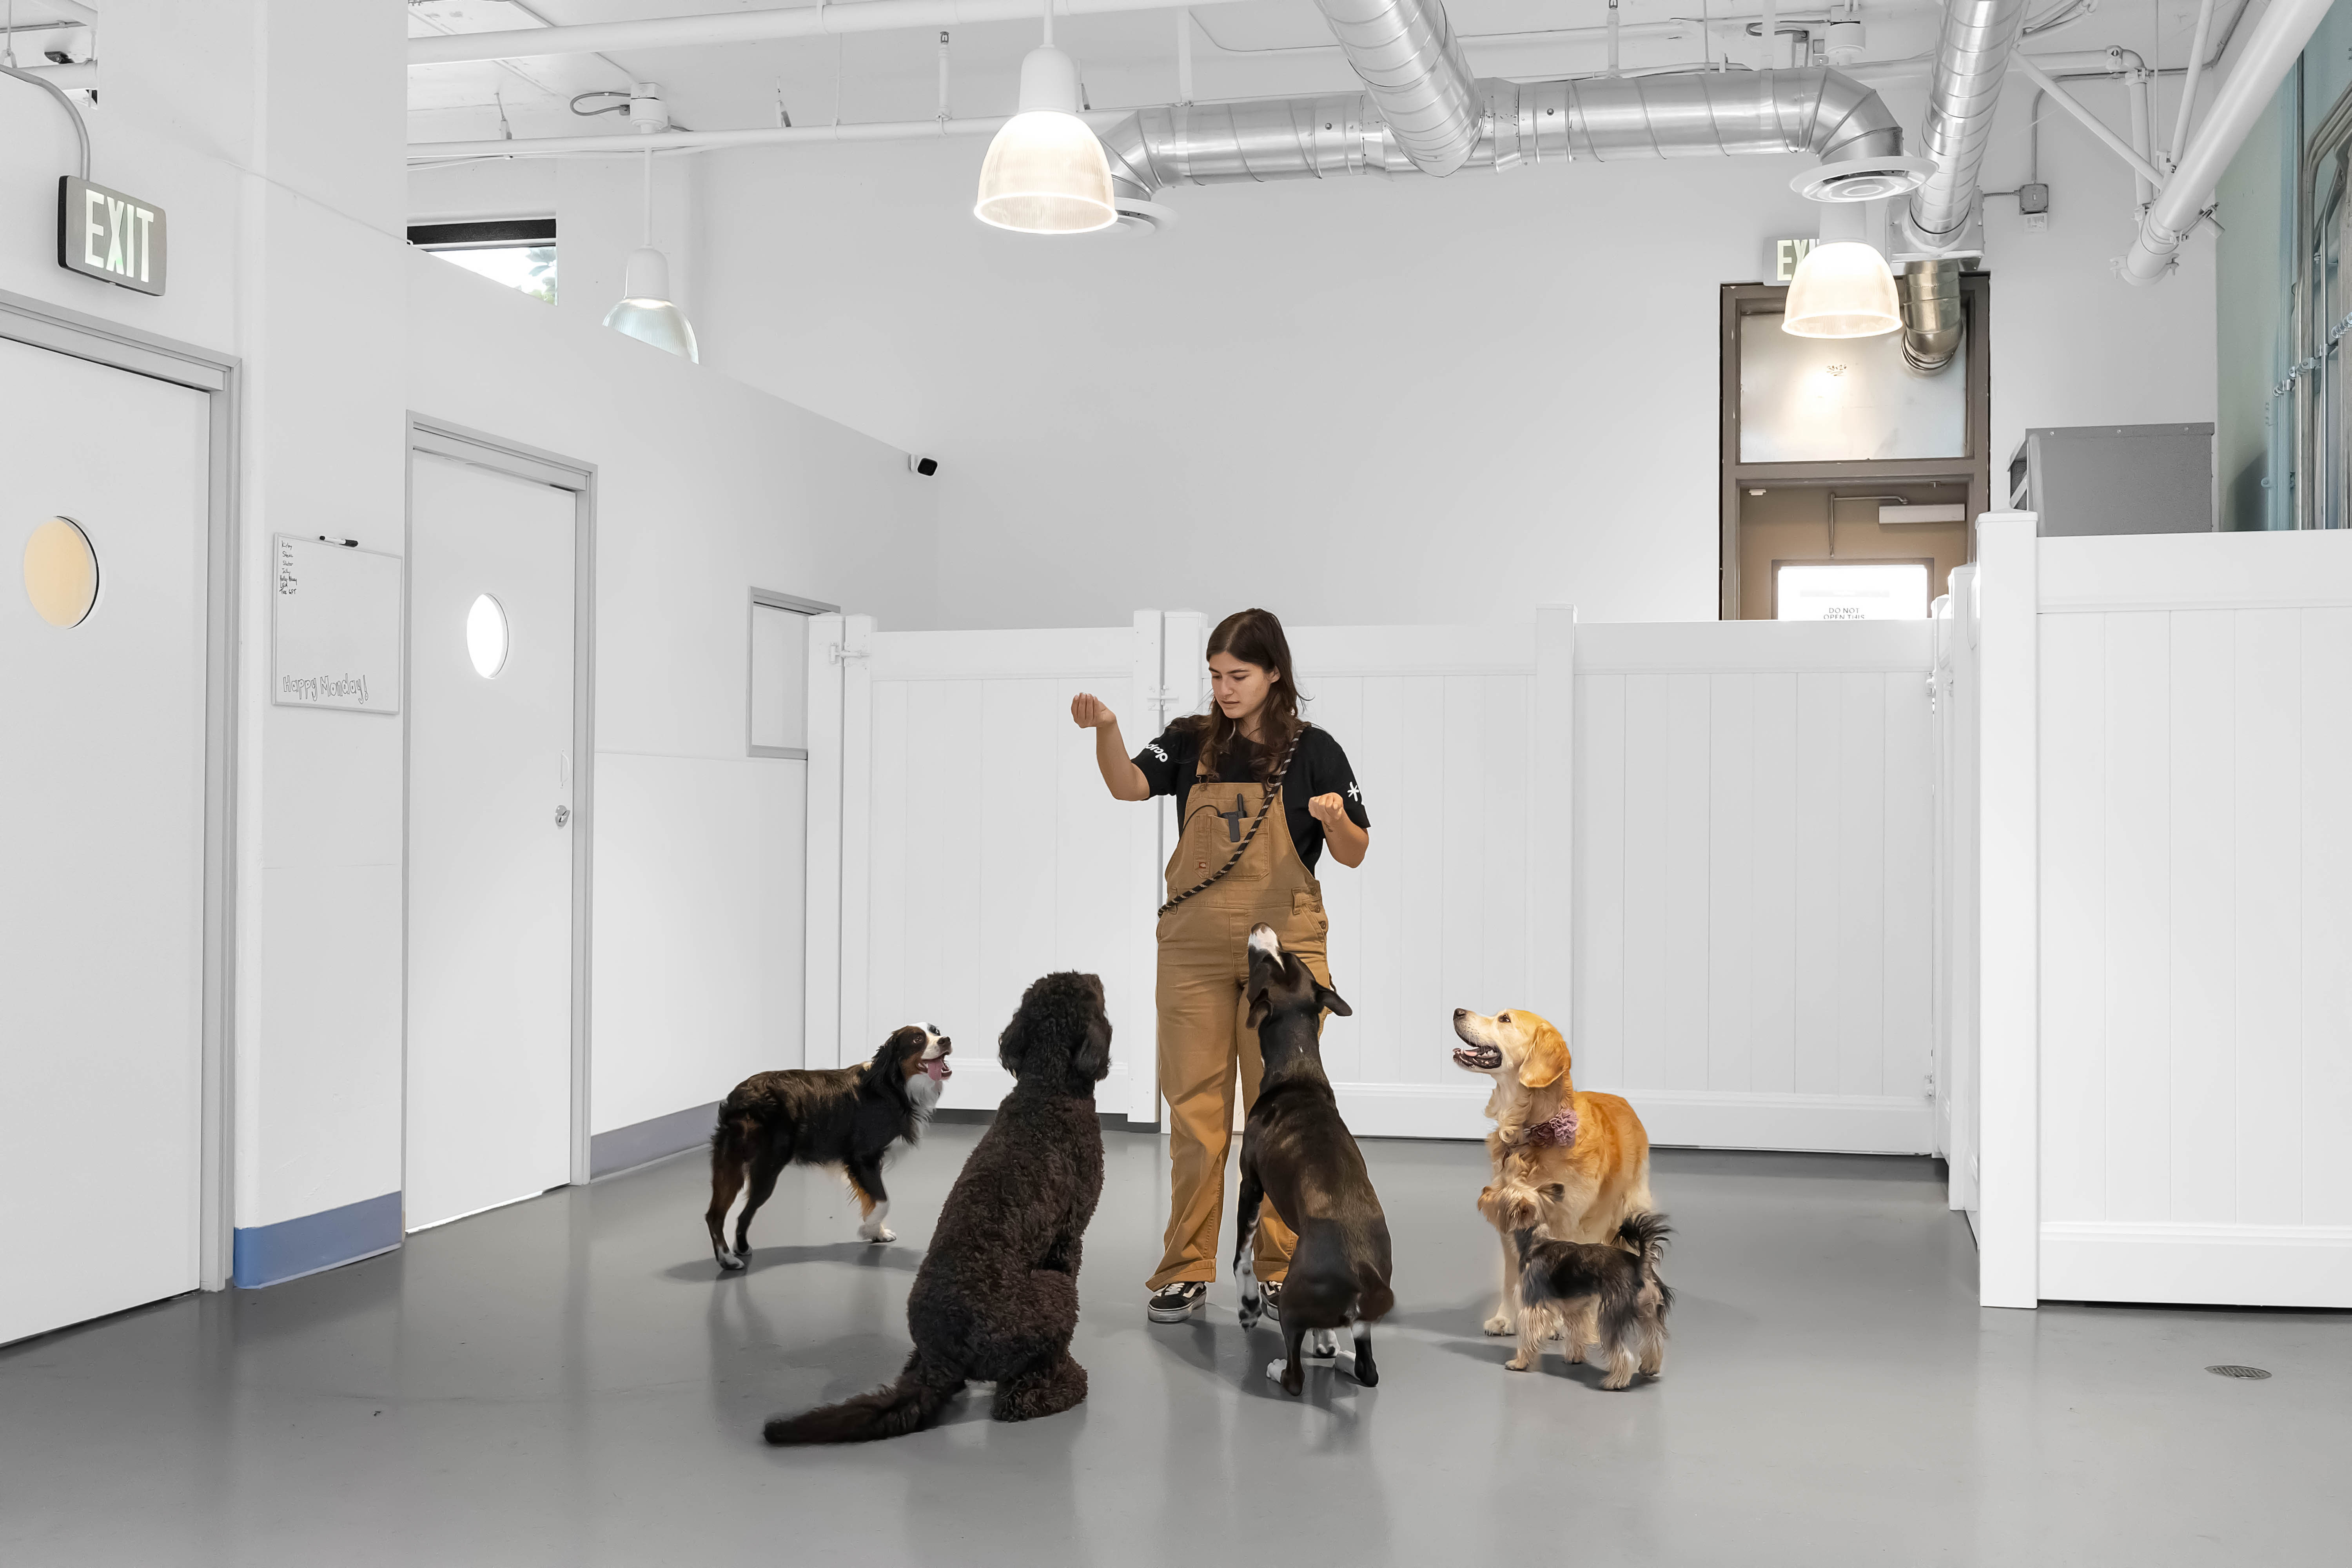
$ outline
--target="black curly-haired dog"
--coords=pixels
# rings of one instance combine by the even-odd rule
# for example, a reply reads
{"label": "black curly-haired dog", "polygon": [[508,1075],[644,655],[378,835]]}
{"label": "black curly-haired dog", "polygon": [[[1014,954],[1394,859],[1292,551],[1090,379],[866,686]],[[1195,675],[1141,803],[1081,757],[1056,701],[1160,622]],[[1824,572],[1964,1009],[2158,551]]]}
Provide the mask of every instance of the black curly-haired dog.
{"label": "black curly-haired dog", "polygon": [[1297,1235],[1279,1306],[1286,1354],[1266,1370],[1290,1395],[1303,1390],[1302,1342],[1312,1333],[1316,1357],[1336,1357],[1336,1329],[1346,1324],[1354,1335],[1353,1371],[1358,1383],[1371,1387],[1380,1380],[1370,1341],[1371,1325],[1392,1309],[1391,1237],[1362,1154],[1342,1119],[1319,1056],[1318,1022],[1323,1010],[1348,1016],[1352,1009],[1336,992],[1319,983],[1297,956],[1284,951],[1273,928],[1259,922],[1248,933],[1247,1023],[1258,1030],[1263,1067],[1260,1090],[1245,1122],[1239,1168],[1235,1263],[1241,1324],[1253,1328],[1263,1311],[1251,1252],[1262,1205],[1267,1199]]}
{"label": "black curly-haired dog", "polygon": [[764,1437],[775,1446],[862,1441],[904,1435],[929,1426],[969,1381],[995,1382],[994,1419],[1014,1421],[1057,1414],[1084,1401],[1087,1374],[1068,1352],[1077,1319],[1082,1238],[1098,1201],[1105,1165],[1094,1087],[1108,1072],[1112,1032],[1097,976],[1066,972],[1045,975],[1031,984],[1000,1039],[1000,1058],[1016,1079],[948,1194],[909,1295],[907,1316],[914,1350],[895,1383],[840,1404],[767,1422]]}
{"label": "black curly-haired dog", "polygon": [[[952,1072],[947,1062],[953,1042],[929,1024],[914,1024],[895,1030],[870,1062],[836,1069],[788,1069],[757,1073],[733,1089],[720,1107],[710,1145],[711,1194],[705,1219],[715,1258],[723,1271],[745,1268],[751,1219],[771,1195],[781,1171],[789,1163],[838,1167],[846,1177],[864,1214],[858,1235],[877,1245],[896,1239],[886,1223],[889,1204],[882,1175],[884,1159],[898,1144],[913,1145]],[[725,1238],[725,1218],[748,1174],[749,1192],[730,1248]]]}

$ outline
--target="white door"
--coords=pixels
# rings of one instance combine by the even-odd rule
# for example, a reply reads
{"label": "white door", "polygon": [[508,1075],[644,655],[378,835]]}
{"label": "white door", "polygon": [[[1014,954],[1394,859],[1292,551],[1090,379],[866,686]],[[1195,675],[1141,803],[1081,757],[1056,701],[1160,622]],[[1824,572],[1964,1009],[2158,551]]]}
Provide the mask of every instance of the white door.
{"label": "white door", "polygon": [[405,1223],[411,1231],[534,1194],[569,1181],[571,1172],[573,701],[573,497],[570,492],[421,453],[412,458]]}
{"label": "white door", "polygon": [[[8,1285],[0,1291],[0,1343],[196,1288],[198,1278],[203,952],[203,797],[208,405],[204,393],[3,341],[0,347],[0,1248]],[[77,625],[54,625],[38,612],[24,563],[45,573],[52,612],[74,605],[80,537],[96,555],[97,600]],[[54,518],[69,519],[79,531],[36,533]]]}

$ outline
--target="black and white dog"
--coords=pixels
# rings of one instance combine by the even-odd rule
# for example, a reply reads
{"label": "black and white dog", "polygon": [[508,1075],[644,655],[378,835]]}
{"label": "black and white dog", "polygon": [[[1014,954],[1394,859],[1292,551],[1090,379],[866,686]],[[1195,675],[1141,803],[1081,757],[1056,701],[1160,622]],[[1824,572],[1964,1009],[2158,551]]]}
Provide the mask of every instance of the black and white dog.
{"label": "black and white dog", "polygon": [[[760,1072],[739,1085],[721,1105],[711,1143],[712,1192],[706,1217],[711,1246],[722,1270],[744,1268],[751,1220],[770,1196],[782,1168],[790,1163],[839,1167],[847,1176],[865,1216],[858,1234],[871,1243],[896,1239],[885,1223],[889,1205],[882,1179],[883,1157],[898,1142],[913,1143],[952,1073],[947,1063],[952,1041],[926,1023],[896,1029],[870,1062],[842,1068]],[[749,1194],[730,1248],[724,1237],[724,1219],[748,1173]]]}
{"label": "black and white dog", "polygon": [[1259,1092],[1245,1123],[1241,1158],[1235,1263],[1242,1325],[1252,1328],[1262,1314],[1262,1299],[1251,1258],[1262,1202],[1269,1200],[1297,1237],[1280,1302],[1286,1359],[1270,1363],[1266,1373],[1293,1395],[1303,1389],[1302,1342],[1311,1331],[1318,1358],[1336,1355],[1335,1330],[1345,1324],[1353,1331],[1355,1378],[1368,1387],[1379,1382],[1370,1345],[1370,1326],[1392,1308],[1391,1237],[1360,1152],[1341,1118],[1320,1059],[1318,1025],[1322,1010],[1349,1016],[1350,1006],[1281,946],[1275,930],[1261,922],[1249,931],[1248,1023],[1259,1032],[1263,1069]]}

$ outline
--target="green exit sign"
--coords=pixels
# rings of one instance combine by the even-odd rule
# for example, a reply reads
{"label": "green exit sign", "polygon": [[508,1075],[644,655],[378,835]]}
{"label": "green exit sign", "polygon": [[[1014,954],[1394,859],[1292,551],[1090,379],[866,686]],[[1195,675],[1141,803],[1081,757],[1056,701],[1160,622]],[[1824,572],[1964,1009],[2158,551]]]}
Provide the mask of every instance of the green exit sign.
{"label": "green exit sign", "polygon": [[1769,262],[1772,281],[1780,285],[1791,282],[1798,265],[1818,242],[1815,237],[1779,238],[1769,243]]}
{"label": "green exit sign", "polygon": [[71,175],[59,180],[58,265],[106,282],[160,297],[164,291],[167,257],[165,215],[161,207]]}

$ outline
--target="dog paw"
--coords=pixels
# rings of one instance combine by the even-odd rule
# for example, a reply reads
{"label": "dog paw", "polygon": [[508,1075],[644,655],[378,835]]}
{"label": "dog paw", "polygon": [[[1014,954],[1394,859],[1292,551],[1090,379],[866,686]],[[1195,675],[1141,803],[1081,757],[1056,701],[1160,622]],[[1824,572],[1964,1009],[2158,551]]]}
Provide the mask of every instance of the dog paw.
{"label": "dog paw", "polygon": [[1264,1313],[1255,1301],[1243,1303],[1236,1310],[1238,1323],[1245,1330],[1253,1329],[1263,1319]]}
{"label": "dog paw", "polygon": [[1532,1364],[1528,1359],[1515,1357],[1504,1363],[1506,1369],[1517,1372],[1528,1372]]}
{"label": "dog paw", "polygon": [[746,1267],[746,1261],[743,1257],[732,1251],[726,1251],[718,1254],[718,1261],[723,1272],[740,1271]]}
{"label": "dog paw", "polygon": [[1488,1336],[1498,1337],[1515,1334],[1517,1331],[1516,1322],[1508,1317],[1499,1313],[1487,1319],[1482,1326],[1483,1332]]}
{"label": "dog paw", "polygon": [[893,1242],[897,1239],[897,1234],[887,1226],[874,1228],[860,1226],[859,1234],[865,1240],[877,1245]]}
{"label": "dog paw", "polygon": [[1278,1384],[1282,1383],[1287,1365],[1286,1360],[1276,1358],[1266,1364],[1265,1373],[1268,1379]]}

